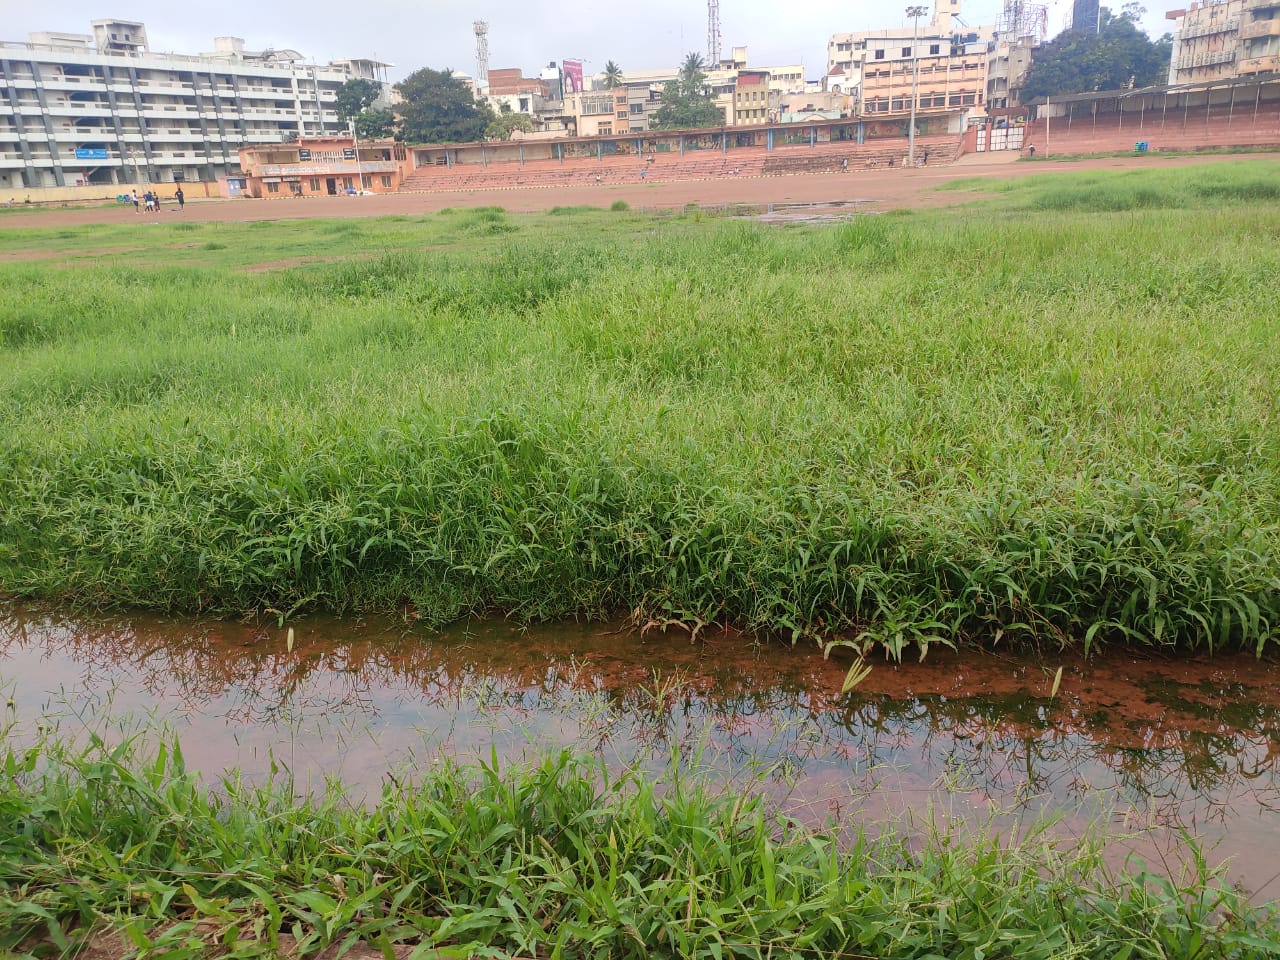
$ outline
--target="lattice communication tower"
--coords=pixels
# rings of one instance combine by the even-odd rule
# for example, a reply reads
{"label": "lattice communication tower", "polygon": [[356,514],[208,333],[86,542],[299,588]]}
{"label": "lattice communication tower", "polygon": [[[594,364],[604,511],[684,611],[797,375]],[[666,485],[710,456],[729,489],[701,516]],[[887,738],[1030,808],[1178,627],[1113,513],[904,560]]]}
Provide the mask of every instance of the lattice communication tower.
{"label": "lattice communication tower", "polygon": [[478,20],[473,22],[473,27],[476,40],[476,84],[488,84],[488,69],[489,59],[488,38],[487,38],[489,26],[485,20]]}
{"label": "lattice communication tower", "polygon": [[996,24],[996,33],[1001,37],[1025,38],[1031,37],[1037,42],[1043,42],[1047,36],[1047,4],[1031,3],[1026,0],[1005,0],[1003,11]]}
{"label": "lattice communication tower", "polygon": [[719,0],[708,0],[707,6],[708,12],[707,53],[707,69],[718,69],[721,56],[720,9]]}

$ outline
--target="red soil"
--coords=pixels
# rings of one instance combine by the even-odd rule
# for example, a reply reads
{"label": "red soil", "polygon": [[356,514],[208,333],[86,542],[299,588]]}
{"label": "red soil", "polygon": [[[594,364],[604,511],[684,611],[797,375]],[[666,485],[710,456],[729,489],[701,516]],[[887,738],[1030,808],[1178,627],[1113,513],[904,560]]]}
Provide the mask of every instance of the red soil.
{"label": "red soil", "polygon": [[1122,157],[1074,161],[1012,162],[1013,155],[999,154],[971,154],[948,166],[917,169],[852,169],[848,172],[776,177],[739,177],[714,180],[597,184],[584,178],[583,184],[566,187],[533,187],[299,199],[190,201],[182,212],[168,205],[158,217],[138,217],[130,207],[54,208],[10,213],[0,217],[0,228],[58,227],[83,224],[133,222],[143,224],[176,220],[224,222],[423,214],[449,207],[501,206],[512,212],[541,212],[556,206],[587,205],[606,207],[621,199],[637,209],[674,209],[690,204],[710,207],[734,204],[815,203],[858,200],[874,210],[947,206],[972,201],[972,194],[937,191],[935,187],[958,178],[989,177],[998,180],[1050,172],[1183,166],[1237,160],[1233,156],[1193,157]]}

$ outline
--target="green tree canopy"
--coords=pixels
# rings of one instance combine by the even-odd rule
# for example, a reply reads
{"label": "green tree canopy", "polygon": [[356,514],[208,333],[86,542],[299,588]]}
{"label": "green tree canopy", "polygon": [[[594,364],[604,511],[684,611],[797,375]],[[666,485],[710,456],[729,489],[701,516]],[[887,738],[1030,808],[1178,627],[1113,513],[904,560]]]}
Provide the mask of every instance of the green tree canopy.
{"label": "green tree canopy", "polygon": [[357,78],[346,81],[336,90],[336,108],[340,117],[345,120],[353,119],[366,110],[382,95],[382,86],[371,79]]}
{"label": "green tree canopy", "polygon": [[1136,26],[1144,10],[1135,4],[1127,3],[1121,16],[1114,16],[1108,8],[1101,11],[1099,33],[1066,30],[1034,53],[1032,63],[1019,94],[1021,102],[1067,94],[1148,86],[1165,82],[1173,44],[1167,35],[1154,42]]}
{"label": "green tree canopy", "polygon": [[722,109],[716,105],[707,87],[702,57],[696,53],[690,53],[686,57],[676,78],[668,82],[664,88],[660,105],[653,118],[652,127],[656,129],[678,129],[723,126],[726,121]]}
{"label": "green tree canopy", "polygon": [[625,80],[622,70],[614,61],[610,60],[605,64],[603,73],[604,77],[604,85],[606,89],[615,89],[623,84]]}
{"label": "green tree canopy", "polygon": [[397,105],[402,139],[412,143],[446,143],[475,142],[484,139],[486,127],[495,117],[487,105],[477,103],[470,89],[448,69],[441,71],[424,68],[411,74],[395,86],[403,101]]}
{"label": "green tree canopy", "polygon": [[360,112],[355,118],[355,124],[357,135],[363,139],[380,139],[395,135],[395,119],[391,110],[371,110],[367,109]]}
{"label": "green tree canopy", "polygon": [[485,140],[510,140],[514,131],[518,130],[526,132],[533,130],[532,118],[525,114],[507,111],[500,112],[487,126],[485,132]]}

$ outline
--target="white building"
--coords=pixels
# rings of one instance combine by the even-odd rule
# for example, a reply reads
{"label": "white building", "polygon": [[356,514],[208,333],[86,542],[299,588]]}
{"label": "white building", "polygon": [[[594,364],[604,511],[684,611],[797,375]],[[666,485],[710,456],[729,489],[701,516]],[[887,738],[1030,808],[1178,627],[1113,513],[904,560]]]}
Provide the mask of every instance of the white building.
{"label": "white building", "polygon": [[335,91],[344,82],[357,76],[385,83],[385,64],[366,59],[344,60],[322,65],[304,63],[302,55],[292,50],[245,51],[241,38],[216,37],[214,52],[194,56],[151,52],[142,22],[94,20],[91,34],[31,33],[27,42],[0,42],[0,191],[10,188],[216,180],[238,171],[238,147],[346,131],[335,110]]}

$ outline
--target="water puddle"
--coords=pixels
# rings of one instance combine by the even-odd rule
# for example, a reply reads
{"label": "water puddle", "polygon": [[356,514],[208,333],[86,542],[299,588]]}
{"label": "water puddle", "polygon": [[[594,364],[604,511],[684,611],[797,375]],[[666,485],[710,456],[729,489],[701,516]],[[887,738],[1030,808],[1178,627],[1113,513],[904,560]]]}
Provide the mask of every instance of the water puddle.
{"label": "water puddle", "polygon": [[[67,735],[172,729],[180,738],[189,766],[215,778],[232,767],[259,781],[287,769],[303,787],[337,777],[359,798],[373,796],[389,772],[412,778],[446,757],[515,759],[566,747],[663,770],[678,747],[683,762],[708,764],[727,784],[750,782],[802,820],[856,824],[892,817],[947,819],[1016,829],[1047,813],[1059,818],[1055,830],[1079,833],[1102,818],[1119,837],[1117,857],[1132,849],[1153,860],[1172,855],[1183,829],[1205,841],[1214,862],[1230,858],[1229,875],[1263,900],[1280,896],[1280,666],[1240,656],[1170,661],[1116,654],[1085,664],[1070,658],[1035,660],[996,653],[956,655],[934,649],[925,664],[876,664],[870,677],[850,694],[839,693],[847,666],[801,648],[756,644],[726,632],[691,640],[681,633],[638,635],[592,624],[527,631],[503,622],[461,625],[437,636],[395,621],[297,621],[291,650],[283,628],[137,617],[75,620],[18,606],[0,607],[0,697],[9,701],[0,730],[11,745],[30,742],[40,724],[55,724]],[[1065,668],[1056,698],[1050,696],[1057,667]]]}
{"label": "water puddle", "polygon": [[773,224],[814,223],[830,223],[844,221],[859,213],[865,213],[868,206],[878,201],[868,199],[849,199],[828,201],[769,203],[752,217],[759,222]]}

